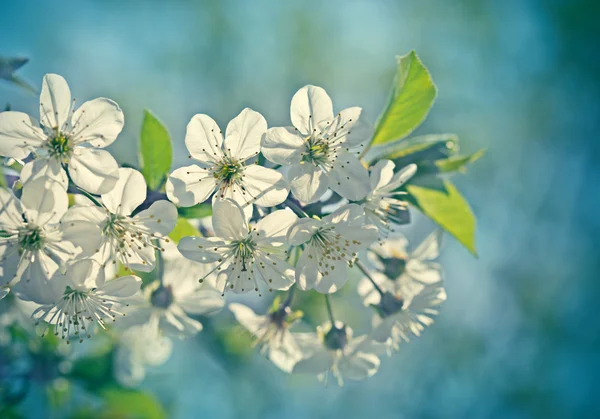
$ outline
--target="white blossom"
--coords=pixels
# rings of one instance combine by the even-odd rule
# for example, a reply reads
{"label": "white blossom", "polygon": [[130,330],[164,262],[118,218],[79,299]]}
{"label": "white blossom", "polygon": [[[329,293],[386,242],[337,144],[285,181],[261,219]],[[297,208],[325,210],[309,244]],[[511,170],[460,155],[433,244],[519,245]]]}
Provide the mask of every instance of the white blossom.
{"label": "white blossom", "polygon": [[[79,220],[91,221],[100,227],[99,232],[101,243],[96,249],[96,258],[102,263],[119,261],[128,268],[145,272],[153,271],[156,259],[155,250],[163,250],[159,240],[169,241],[165,237],[174,229],[177,219],[177,210],[171,202],[164,200],[155,201],[150,207],[132,216],[133,211],[145,201],[147,193],[146,183],[141,173],[133,169],[121,168],[118,170],[119,178],[113,189],[109,192],[101,195],[101,207],[93,205],[74,205],[64,219],[68,222]],[[87,237],[79,236],[77,243],[87,240]]]}
{"label": "white blossom", "polygon": [[[188,259],[182,256],[173,244],[167,246],[167,250],[164,255],[164,272],[161,280],[156,280],[130,301],[133,311],[126,321],[126,325],[137,324],[144,324],[156,322],[163,335],[181,338],[191,336],[202,330],[202,324],[189,316],[214,314],[224,307],[223,293],[215,288],[216,282],[216,274],[206,275],[215,267],[210,264],[202,264]],[[201,277],[204,281],[199,284]]]}
{"label": "white blossom", "polygon": [[226,199],[216,201],[213,206],[213,226],[217,237],[184,237],[180,242],[178,248],[185,257],[204,263],[219,262],[214,270],[219,271],[225,285],[224,291],[229,289],[237,293],[247,292],[251,290],[259,291],[259,283],[264,283],[269,290],[287,290],[294,282],[294,269],[284,260],[288,252],[285,248],[287,231],[297,218],[291,210],[277,210],[264,217],[253,228],[249,227],[241,207],[232,200]]}
{"label": "white blossom", "polygon": [[[21,199],[17,198],[11,191],[0,188],[0,285],[9,286],[23,299],[29,300],[44,292],[44,287],[54,273],[68,261],[77,256],[91,252],[98,242],[94,240],[94,234],[98,231],[98,227],[91,223],[84,221],[61,223],[61,219],[67,211],[68,203],[67,193],[57,182],[44,178],[39,178],[28,183],[23,187]],[[79,248],[72,241],[81,236],[88,236],[87,240],[82,242]]]}
{"label": "white blossom", "polygon": [[321,87],[307,85],[299,90],[293,97],[291,103],[291,120],[294,127],[275,127],[268,130],[262,141],[262,153],[269,160],[277,164],[289,165],[288,176],[292,193],[299,201],[309,203],[316,201],[330,188],[345,198],[352,200],[363,199],[369,190],[368,173],[357,157],[356,148],[371,137],[371,128],[366,122],[361,108],[355,107],[344,109],[334,117],[331,99]]}
{"label": "white blossom", "polygon": [[77,186],[96,194],[109,192],[116,183],[118,164],[109,152],[102,149],[114,142],[124,125],[123,113],[116,103],[108,99],[100,98],[86,102],[76,110],[67,82],[61,76],[54,74],[46,74],[43,79],[42,90],[40,98],[40,121],[24,113],[11,111],[0,113],[0,155],[22,160],[33,153],[34,159],[25,165],[21,173],[21,179],[23,183],[36,178],[46,176],[58,181],[66,188],[69,182],[64,167],[68,167],[69,176]]}
{"label": "white blossom", "polygon": [[294,335],[300,345],[303,352],[303,358],[295,364],[292,372],[302,374],[316,374],[320,380],[327,382],[330,372],[340,386],[344,386],[344,379],[356,381],[365,379],[373,375],[378,371],[380,364],[379,354],[384,351],[384,347],[376,342],[374,342],[366,335],[353,338],[352,329],[337,320],[334,327],[329,323],[317,327],[317,333],[298,333]]}
{"label": "white blossom", "polygon": [[243,207],[249,216],[252,212],[252,204],[269,207],[279,204],[285,200],[289,192],[289,187],[282,174],[275,170],[249,163],[259,154],[261,137],[267,131],[267,124],[263,116],[247,107],[228,124],[224,140],[221,131],[214,120],[206,115],[199,114],[194,116],[188,125],[185,142],[191,157],[199,163],[175,170],[169,177],[166,187],[168,198],[179,206],[191,206],[204,201],[214,192],[217,199],[230,198]]}
{"label": "white blossom", "polygon": [[321,293],[333,293],[340,289],[348,279],[348,267],[352,267],[360,251],[367,248],[377,239],[378,229],[372,225],[365,225],[365,216],[361,207],[355,204],[348,204],[320,220],[308,218],[300,218],[290,229],[288,235],[289,243],[297,246],[302,245],[304,249],[296,265],[296,280],[300,288],[304,290],[313,289]]}
{"label": "white blossom", "polygon": [[300,360],[302,356],[302,352],[294,336],[290,331],[290,327],[298,319],[301,314],[293,312],[288,305],[280,305],[277,298],[277,304],[265,315],[258,315],[250,308],[242,304],[236,303],[229,304],[229,308],[234,315],[237,321],[255,337],[255,344],[260,346],[261,353],[265,354],[270,361],[274,363],[277,367],[286,372],[291,372],[296,362]]}
{"label": "white blossom", "polygon": [[358,291],[363,299],[364,304],[373,306],[378,314],[373,317],[373,339],[382,342],[387,342],[391,348],[397,349],[400,341],[409,341],[410,336],[419,336],[425,327],[433,323],[433,319],[439,312],[439,307],[446,299],[446,293],[443,287],[441,269],[437,263],[430,261],[439,255],[440,232],[433,232],[411,254],[406,254],[407,241],[403,238],[388,241],[377,247],[378,255],[375,261],[384,272],[373,272],[368,274],[378,287],[376,288],[369,279],[365,278],[359,282]]}
{"label": "white blossom", "polygon": [[399,225],[409,223],[409,215],[406,203],[398,198],[407,193],[397,190],[416,173],[417,166],[413,164],[407,166],[395,174],[394,173],[395,164],[389,160],[380,160],[371,168],[370,179],[371,190],[362,204],[368,222],[374,224],[379,230],[379,235],[381,239],[387,238],[390,234],[395,232],[395,228]]}
{"label": "white blossom", "polygon": [[435,316],[439,315],[439,307],[446,299],[446,293],[441,282],[430,284],[419,284],[414,282],[404,283],[408,281],[408,277],[401,277],[397,280],[393,281],[381,274],[372,277],[384,293],[371,294],[372,305],[378,313],[373,316],[371,337],[376,341],[385,342],[392,348],[397,350],[399,345],[403,341],[408,342],[411,336],[420,336],[424,328],[433,324]]}
{"label": "white blossom", "polygon": [[[411,252],[407,251],[408,243],[405,237],[401,236],[378,243],[371,248],[373,252],[369,254],[369,262],[376,269],[383,272],[384,276],[393,279],[396,286],[410,287],[416,284],[435,284],[443,281],[443,274],[440,264],[434,261],[439,255],[439,250],[442,233],[439,229],[429,235]],[[370,304],[369,298],[375,291],[368,280],[364,279],[360,284],[363,291],[365,304]],[[398,292],[405,291],[398,288]]]}
{"label": "white blossom", "polygon": [[[118,316],[126,315],[121,310],[121,304],[125,298],[132,296],[140,289],[141,279],[135,276],[126,276],[106,281],[104,270],[99,263],[91,259],[84,259],[74,263],[68,267],[66,273],[56,272],[52,278],[46,285],[44,291],[33,300],[41,306],[32,313],[34,318],[55,327],[55,334],[70,343],[70,339],[77,339],[82,343],[85,336],[90,337],[94,323],[105,329],[107,321],[114,322]],[[49,329],[46,325],[44,333]]]}

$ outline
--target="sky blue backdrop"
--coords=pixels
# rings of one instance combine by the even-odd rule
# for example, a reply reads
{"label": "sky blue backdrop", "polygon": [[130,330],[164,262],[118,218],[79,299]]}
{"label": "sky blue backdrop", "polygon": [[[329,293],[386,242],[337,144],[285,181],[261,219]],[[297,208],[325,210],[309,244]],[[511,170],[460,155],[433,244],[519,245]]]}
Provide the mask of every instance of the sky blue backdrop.
{"label": "sky blue backdrop", "polygon": [[[38,87],[47,71],[65,75],[80,102],[98,96],[112,97],[125,111],[127,128],[112,148],[121,163],[136,163],[136,143],[144,107],[153,110],[168,126],[176,146],[175,167],[184,163],[183,138],[186,124],[194,113],[211,113],[222,127],[246,105],[264,114],[271,126],[288,124],[290,96],[305,83],[321,85],[331,94],[336,109],[359,104],[375,119],[385,100],[394,69],[394,56],[416,48],[439,86],[439,96],[429,118],[417,133],[454,132],[460,136],[464,152],[487,147],[487,156],[456,182],[477,213],[479,259],[474,259],[453,240],[447,240],[442,259],[445,265],[449,299],[436,325],[390,360],[385,358],[381,371],[369,381],[324,389],[310,378],[288,378],[258,356],[249,358],[222,357],[200,337],[177,345],[171,361],[151,373],[145,386],[153,390],[177,418],[212,417],[282,418],[345,417],[409,418],[450,417],[600,417],[598,390],[600,367],[597,300],[599,257],[599,129],[600,65],[597,2],[557,0],[455,1],[218,1],[38,1],[2,1],[0,8],[0,56],[23,55],[32,59],[20,74]],[[14,109],[37,113],[37,99],[1,83],[0,102],[10,102]],[[421,219],[416,229],[408,230],[409,237],[422,238],[431,225]],[[28,402],[34,417],[44,409],[33,396]],[[357,330],[365,326],[359,315],[353,314]]]}

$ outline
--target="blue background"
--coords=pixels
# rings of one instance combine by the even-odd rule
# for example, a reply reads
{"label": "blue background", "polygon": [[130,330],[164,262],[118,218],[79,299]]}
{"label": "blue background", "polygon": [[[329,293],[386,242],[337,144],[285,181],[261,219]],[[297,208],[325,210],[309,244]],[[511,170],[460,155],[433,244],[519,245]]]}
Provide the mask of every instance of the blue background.
{"label": "blue background", "polygon": [[[464,152],[487,148],[487,155],[456,181],[478,216],[478,260],[450,238],[446,241],[441,260],[445,267],[448,299],[436,324],[390,359],[383,359],[381,371],[368,381],[323,389],[313,378],[285,376],[257,354],[226,352],[210,344],[209,332],[177,344],[170,362],[151,371],[143,387],[152,390],[175,418],[216,417],[274,418],[355,417],[399,418],[470,417],[599,417],[600,321],[597,306],[599,288],[599,189],[600,5],[592,0],[418,1],[180,1],[38,1],[2,1],[0,8],[0,56],[28,56],[32,61],[18,73],[39,88],[44,73],[55,72],[65,76],[79,102],[102,95],[116,100],[126,113],[126,128],[112,149],[120,163],[137,163],[136,147],[143,109],[151,109],[167,124],[175,142],[175,167],[185,163],[183,140],[186,124],[194,113],[210,113],[222,127],[246,105],[262,113],[272,126],[289,124],[289,98],[306,83],[321,85],[331,94],[336,109],[359,104],[375,119],[384,104],[395,68],[394,56],[415,49],[429,69],[439,89],[436,105],[418,133],[457,132]],[[37,114],[37,98],[0,82],[0,103],[9,102],[14,109]],[[366,330],[366,314],[339,297],[334,301],[358,331]],[[26,402],[32,417],[43,417],[44,401],[33,393]],[[409,238],[421,239],[431,225],[419,218],[416,228],[406,230]],[[349,284],[347,298],[356,299]]]}

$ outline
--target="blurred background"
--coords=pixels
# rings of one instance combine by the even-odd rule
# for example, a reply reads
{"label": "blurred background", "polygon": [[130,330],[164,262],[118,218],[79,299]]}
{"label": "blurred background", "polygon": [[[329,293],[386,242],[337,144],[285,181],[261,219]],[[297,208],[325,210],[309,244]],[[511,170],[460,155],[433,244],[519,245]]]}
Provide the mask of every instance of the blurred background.
{"label": "blurred background", "polygon": [[[172,418],[364,418],[475,418],[600,417],[599,385],[600,361],[600,316],[595,306],[600,288],[599,158],[600,90],[600,3],[591,0],[419,1],[302,1],[82,0],[58,1],[2,1],[0,17],[0,55],[31,58],[18,74],[39,89],[44,73],[57,72],[67,79],[79,103],[102,95],[116,100],[125,112],[126,129],[111,149],[121,163],[136,164],[138,136],[144,109],[149,108],[169,127],[175,146],[174,168],[183,164],[187,155],[183,143],[186,124],[194,113],[210,113],[222,127],[246,105],[262,113],[272,126],[289,125],[289,102],[295,90],[308,83],[324,86],[333,99],[336,111],[355,104],[363,107],[374,120],[383,107],[395,69],[395,56],[415,49],[438,85],[438,98],[428,118],[415,134],[454,132],[460,136],[463,153],[487,147],[487,155],[455,180],[478,216],[478,260],[448,236],[442,254],[448,299],[435,325],[392,358],[383,358],[381,371],[369,380],[325,389],[312,377],[287,376],[223,330],[233,323],[231,313],[223,311],[194,339],[175,342],[172,358],[159,368],[150,368],[142,386]],[[368,312],[358,306],[353,283],[333,299],[339,313],[358,332],[367,330]],[[0,80],[0,105],[37,115],[39,98]],[[49,417],[50,406],[41,384],[33,383],[23,405],[24,417]],[[415,226],[405,229],[409,239],[420,240],[434,226],[417,216]],[[63,403],[62,413],[83,400],[77,396]],[[269,304],[252,296],[248,301],[259,310]],[[324,315],[308,321],[325,321]]]}

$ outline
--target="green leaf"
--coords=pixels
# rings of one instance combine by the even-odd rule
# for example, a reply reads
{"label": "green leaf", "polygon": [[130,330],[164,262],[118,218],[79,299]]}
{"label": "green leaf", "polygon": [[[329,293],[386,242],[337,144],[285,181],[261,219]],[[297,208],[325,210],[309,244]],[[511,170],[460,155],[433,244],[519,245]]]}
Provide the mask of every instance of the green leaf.
{"label": "green leaf", "polygon": [[206,217],[212,215],[212,205],[208,203],[203,203],[190,207],[182,207],[178,208],[178,213],[180,217],[191,219],[197,219]]}
{"label": "green leaf", "polygon": [[385,145],[372,148],[364,158],[369,162],[373,162],[382,159],[387,159],[395,161],[400,167],[412,163],[417,163],[421,161],[432,161],[446,158],[454,154],[458,151],[458,137],[454,134],[446,133],[448,134],[432,134],[394,141]]}
{"label": "green leaf", "polygon": [[435,161],[435,164],[441,173],[459,171],[465,171],[467,165],[472,163],[482,157],[485,153],[485,149],[481,149],[476,152],[472,154],[464,156],[453,156],[449,158]]}
{"label": "green leaf", "polygon": [[425,118],[436,97],[436,87],[433,82],[428,71],[419,59],[415,52],[413,51],[404,56],[398,57],[398,69],[393,84],[389,102],[377,123],[371,145],[384,144],[394,140],[403,138],[410,134]]}
{"label": "green leaf", "polygon": [[433,189],[415,185],[407,185],[406,189],[408,193],[408,202],[415,206],[427,216],[452,235],[474,255],[477,255],[475,243],[475,235],[476,221],[471,209],[465,199],[451,182],[447,180],[443,182],[445,190]]}
{"label": "green leaf", "polygon": [[167,130],[161,122],[149,111],[145,110],[141,133],[140,148],[140,163],[141,171],[147,183],[149,189],[154,191],[159,190],[168,175],[172,161],[172,148],[170,136]]}
{"label": "green leaf", "polygon": [[4,169],[3,165],[0,164],[0,187],[8,187],[8,185],[6,179],[4,175]]}
{"label": "green leaf", "polygon": [[186,219],[180,217],[177,221],[176,225],[172,232],[168,235],[175,243],[179,243],[182,238],[188,236],[201,236],[200,232]]}
{"label": "green leaf", "polygon": [[160,419],[167,418],[167,414],[161,404],[149,394],[141,391],[125,389],[115,387],[104,390],[102,394],[105,402],[105,406],[102,410],[102,417],[111,418],[152,419]]}

